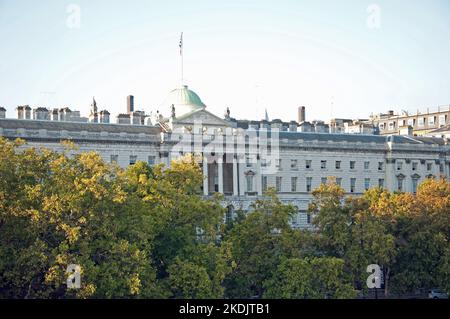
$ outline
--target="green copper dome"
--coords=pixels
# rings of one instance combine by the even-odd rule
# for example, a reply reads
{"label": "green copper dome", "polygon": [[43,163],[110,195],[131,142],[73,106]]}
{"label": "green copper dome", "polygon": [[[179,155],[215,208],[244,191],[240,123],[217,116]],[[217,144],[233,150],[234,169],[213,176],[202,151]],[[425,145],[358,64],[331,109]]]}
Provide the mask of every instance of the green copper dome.
{"label": "green copper dome", "polygon": [[202,102],[200,98],[196,93],[191,90],[189,90],[187,85],[183,85],[182,87],[172,90],[169,94],[164,103],[164,107],[170,110],[172,104],[175,108],[176,117],[180,116],[198,109],[202,109],[207,106]]}

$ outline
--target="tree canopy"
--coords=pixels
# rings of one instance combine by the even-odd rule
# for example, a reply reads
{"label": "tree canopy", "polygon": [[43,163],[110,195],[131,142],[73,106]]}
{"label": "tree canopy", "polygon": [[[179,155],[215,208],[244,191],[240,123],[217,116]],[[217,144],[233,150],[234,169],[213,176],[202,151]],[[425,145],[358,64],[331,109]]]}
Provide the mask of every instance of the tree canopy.
{"label": "tree canopy", "polygon": [[[224,198],[220,195],[204,198],[201,190],[203,179],[199,156],[187,155],[171,163],[170,167],[139,162],[125,169],[105,162],[98,153],[80,153],[74,144],[65,141],[63,152],[30,147],[22,140],[10,141],[0,137],[0,298],[315,298],[354,298],[359,290],[366,291],[367,265],[378,264],[383,270],[386,295],[436,287],[449,291],[450,263],[450,183],[444,179],[436,180],[428,179],[420,185],[416,194],[394,193],[381,189],[370,189],[361,196],[346,197],[342,188],[331,182],[314,190],[309,212],[313,217],[313,228],[304,230],[291,228],[291,221],[298,208],[282,203],[273,188],[255,201],[249,212],[239,211],[233,222],[225,222]],[[67,284],[69,265],[80,265],[81,288],[69,288]]]}

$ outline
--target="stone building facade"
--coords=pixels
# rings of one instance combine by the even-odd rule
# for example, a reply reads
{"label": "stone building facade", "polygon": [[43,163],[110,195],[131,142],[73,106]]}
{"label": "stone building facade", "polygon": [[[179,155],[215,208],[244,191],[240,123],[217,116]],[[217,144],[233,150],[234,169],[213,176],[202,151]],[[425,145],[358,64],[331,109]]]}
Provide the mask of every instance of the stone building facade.
{"label": "stone building facade", "polygon": [[[311,227],[311,218],[306,211],[312,198],[311,191],[331,177],[344,188],[348,196],[359,195],[369,188],[383,187],[393,191],[415,192],[418,184],[428,177],[450,177],[450,145],[446,139],[431,137],[393,136],[307,132],[301,130],[301,123],[293,121],[286,123],[276,120],[246,121],[233,119],[228,108],[223,118],[209,112],[197,94],[183,86],[172,91],[161,109],[167,110],[167,118],[158,112],[147,115],[140,113],[137,121],[127,121],[123,124],[112,124],[101,121],[89,122],[59,121],[46,118],[41,120],[27,118],[22,107],[23,116],[16,119],[0,117],[0,135],[10,139],[21,138],[26,140],[29,146],[37,147],[42,146],[61,151],[61,140],[71,140],[79,145],[79,152],[96,151],[108,162],[117,162],[122,168],[142,160],[152,165],[163,163],[170,166],[170,161],[186,153],[197,153],[204,173],[203,194],[206,198],[216,192],[224,194],[224,204],[231,216],[236,209],[249,210],[252,203],[262,196],[268,187],[275,187],[282,201],[296,205],[298,212],[291,222],[294,227]],[[128,115],[132,118],[135,112],[128,101]]]}

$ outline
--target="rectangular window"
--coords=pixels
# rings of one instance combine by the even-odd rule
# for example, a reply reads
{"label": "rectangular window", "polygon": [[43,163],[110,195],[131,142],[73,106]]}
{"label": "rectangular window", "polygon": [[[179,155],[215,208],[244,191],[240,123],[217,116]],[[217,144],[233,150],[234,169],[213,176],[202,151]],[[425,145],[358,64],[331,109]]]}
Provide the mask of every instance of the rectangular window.
{"label": "rectangular window", "polygon": [[335,168],[337,169],[341,169],[341,161],[336,161],[335,164]]}
{"label": "rectangular window", "polygon": [[404,191],[403,190],[403,178],[397,178],[397,190],[400,192]]}
{"label": "rectangular window", "polygon": [[356,178],[351,178],[350,181],[350,192],[353,193],[355,192],[356,188]]}
{"label": "rectangular window", "polygon": [[435,117],[433,116],[429,117],[428,118],[428,125],[434,125],[435,123]]}
{"label": "rectangular window", "polygon": [[155,158],[157,157],[153,156],[148,156],[148,164],[151,166],[155,164]]}
{"label": "rectangular window", "polygon": [[365,190],[368,190],[370,187],[370,178],[365,178],[364,182],[365,188]]}
{"label": "rectangular window", "polygon": [[135,164],[137,160],[137,156],[135,155],[130,155],[129,163],[130,165],[134,165]]}
{"label": "rectangular window", "polygon": [[342,185],[342,178],[336,178],[336,184],[341,187]]}
{"label": "rectangular window", "polygon": [[111,155],[110,158],[110,162],[113,163],[118,163],[118,155]]}
{"label": "rectangular window", "polygon": [[276,188],[277,192],[281,192],[282,184],[282,177],[277,176],[276,179]]}
{"label": "rectangular window", "polygon": [[246,176],[247,192],[253,192],[253,175],[248,175]]}
{"label": "rectangular window", "polygon": [[413,178],[412,181],[412,191],[415,195],[417,191],[418,182],[418,179],[417,178]]}
{"label": "rectangular window", "polygon": [[305,163],[305,168],[307,169],[311,169],[312,167],[312,161],[310,160],[306,160]]}
{"label": "rectangular window", "polygon": [[296,159],[292,159],[291,162],[291,169],[294,170],[298,170],[298,161]]}
{"label": "rectangular window", "polygon": [[446,119],[445,115],[440,115],[439,118],[439,126],[444,126],[446,123]]}
{"label": "rectangular window", "polygon": [[326,185],[327,183],[327,177],[322,177],[321,180],[321,184],[322,184]]}
{"label": "rectangular window", "polygon": [[417,170],[418,166],[418,162],[413,162],[412,165],[412,170],[415,171]]}
{"label": "rectangular window", "polygon": [[419,127],[423,127],[424,125],[424,118],[420,117],[422,118],[418,118],[418,125]]}
{"label": "rectangular window", "polygon": [[414,124],[414,119],[410,118],[409,120],[408,118],[408,124],[409,126],[413,126]]}
{"label": "rectangular window", "polygon": [[355,169],[355,163],[357,162],[353,161],[350,161],[350,169],[353,170]]}
{"label": "rectangular window", "polygon": [[403,162],[401,161],[397,161],[397,170],[401,170],[403,165]]}
{"label": "rectangular window", "polygon": [[261,167],[267,167],[267,160],[263,158],[262,160],[261,158]]}
{"label": "rectangular window", "polygon": [[378,170],[381,171],[383,170],[384,163],[382,162],[378,162]]}
{"label": "rectangular window", "polygon": [[427,163],[427,171],[431,171],[432,169],[432,163]]}
{"label": "rectangular window", "polygon": [[268,185],[267,180],[267,176],[263,176],[262,179],[262,189],[264,192],[267,191]]}
{"label": "rectangular window", "polygon": [[326,169],[326,167],[327,161],[325,160],[321,160],[321,169]]}
{"label": "rectangular window", "polygon": [[364,164],[364,168],[365,170],[369,170],[370,162],[369,161],[365,161]]}
{"label": "rectangular window", "polygon": [[276,168],[279,170],[280,170],[282,169],[281,164],[282,166],[282,160],[280,159],[276,159],[276,163],[274,164],[276,164]]}
{"label": "rectangular window", "polygon": [[306,180],[306,190],[307,192],[311,192],[312,186],[312,177],[307,177]]}
{"label": "rectangular window", "polygon": [[389,122],[388,126],[389,124],[389,130],[394,130],[395,128],[395,122]]}
{"label": "rectangular window", "polygon": [[378,187],[380,188],[384,188],[384,179],[379,179],[378,182]]}
{"label": "rectangular window", "polygon": [[307,224],[311,224],[311,214],[309,213],[307,213]]}
{"label": "rectangular window", "polygon": [[296,192],[297,190],[297,177],[291,177],[291,190],[292,192]]}

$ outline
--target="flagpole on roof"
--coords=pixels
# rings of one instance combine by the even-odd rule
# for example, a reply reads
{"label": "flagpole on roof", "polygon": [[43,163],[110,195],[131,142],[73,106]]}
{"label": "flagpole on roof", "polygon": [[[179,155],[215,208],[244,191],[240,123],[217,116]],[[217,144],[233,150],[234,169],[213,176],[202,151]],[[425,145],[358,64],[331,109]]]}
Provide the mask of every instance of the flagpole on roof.
{"label": "flagpole on roof", "polygon": [[180,40],[179,45],[180,51],[181,67],[181,85],[183,85],[184,78],[183,69],[184,68],[183,61],[183,32],[181,32]]}

